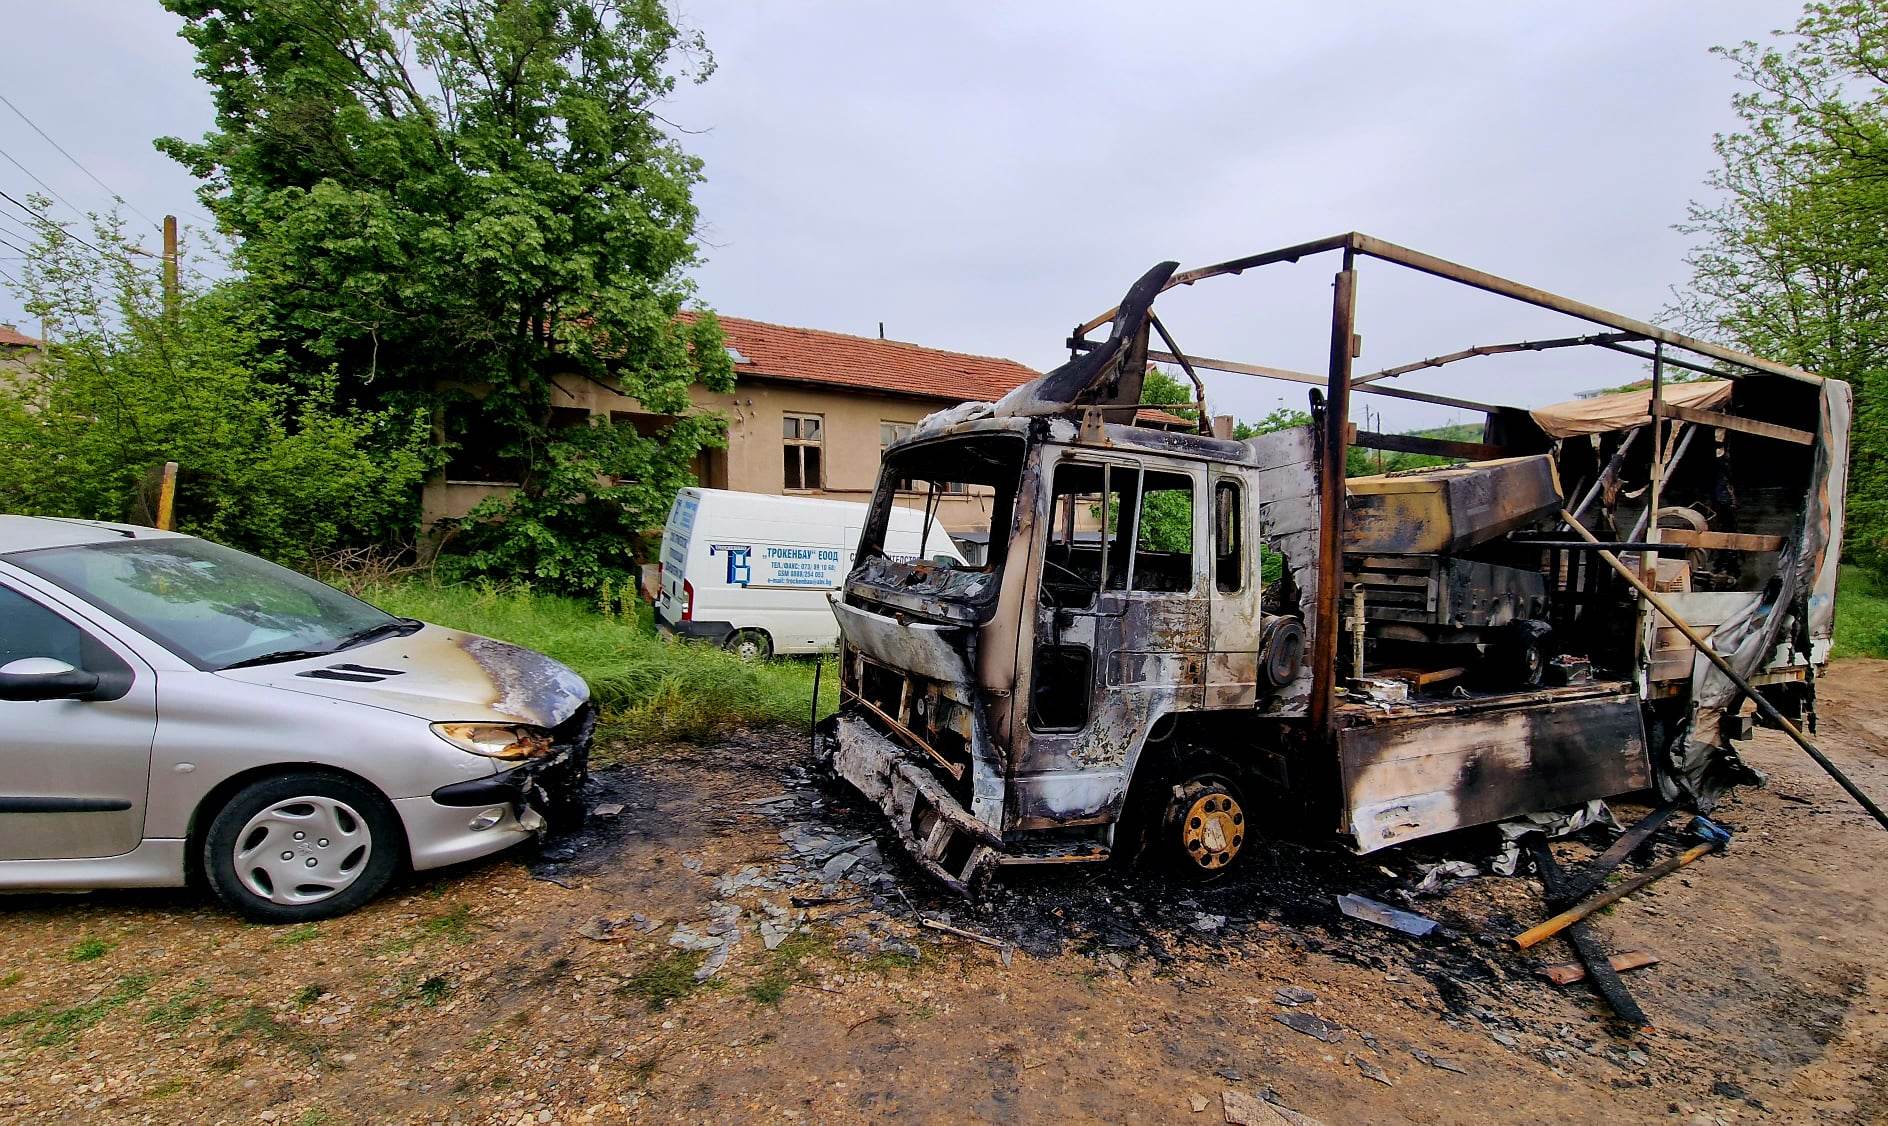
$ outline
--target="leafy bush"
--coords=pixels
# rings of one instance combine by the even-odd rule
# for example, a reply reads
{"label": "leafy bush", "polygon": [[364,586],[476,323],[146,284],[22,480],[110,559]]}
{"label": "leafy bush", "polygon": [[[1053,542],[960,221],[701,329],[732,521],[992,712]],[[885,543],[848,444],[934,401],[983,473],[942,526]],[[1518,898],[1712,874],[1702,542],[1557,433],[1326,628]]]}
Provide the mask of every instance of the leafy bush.
{"label": "leafy bush", "polygon": [[116,220],[101,220],[88,244],[48,223],[22,272],[28,307],[52,326],[48,353],[0,384],[0,509],[23,513],[151,522],[157,471],[166,460],[180,465],[173,526],[291,563],[303,563],[344,543],[382,538],[413,525],[417,487],[425,471],[426,421],[423,415],[342,407],[333,376],[293,377],[257,357],[254,318],[239,283],[184,288],[167,308],[156,270],[134,258]]}

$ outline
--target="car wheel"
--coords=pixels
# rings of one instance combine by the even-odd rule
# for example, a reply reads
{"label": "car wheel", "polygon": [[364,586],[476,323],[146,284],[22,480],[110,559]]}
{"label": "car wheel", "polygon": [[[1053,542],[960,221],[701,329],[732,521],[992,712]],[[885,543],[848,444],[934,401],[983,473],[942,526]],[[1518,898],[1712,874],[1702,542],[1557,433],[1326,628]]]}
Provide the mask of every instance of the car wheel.
{"label": "car wheel", "polygon": [[1234,868],[1245,853],[1250,830],[1242,792],[1230,778],[1216,773],[1200,773],[1171,786],[1162,823],[1160,847],[1172,867],[1195,882],[1209,882],[1223,877]]}
{"label": "car wheel", "polygon": [[772,655],[773,648],[771,639],[765,631],[757,629],[742,629],[734,632],[725,643],[726,648],[744,660],[751,661],[766,659]]}
{"label": "car wheel", "polygon": [[203,870],[213,891],[224,903],[251,920],[268,923],[297,923],[340,915],[357,908],[381,892],[401,865],[405,846],[393,810],[380,793],[353,779],[320,773],[293,773],[256,782],[238,792],[217,812],[203,840]]}

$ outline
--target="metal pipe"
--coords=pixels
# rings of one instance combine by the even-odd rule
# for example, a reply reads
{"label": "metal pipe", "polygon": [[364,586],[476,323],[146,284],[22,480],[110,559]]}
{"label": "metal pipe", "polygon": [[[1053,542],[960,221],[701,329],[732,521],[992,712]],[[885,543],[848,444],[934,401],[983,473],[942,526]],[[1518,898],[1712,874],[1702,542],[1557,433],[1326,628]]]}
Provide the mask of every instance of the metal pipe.
{"label": "metal pipe", "polygon": [[1361,680],[1365,675],[1365,631],[1366,617],[1365,590],[1362,584],[1353,587],[1353,611],[1351,620],[1352,636],[1353,678]]}
{"label": "metal pipe", "polygon": [[1194,385],[1198,401],[1198,428],[1201,434],[1211,435],[1212,430],[1206,402],[1206,395],[1203,383],[1191,364],[1159,318],[1149,311],[1149,320],[1152,326],[1171,351],[1175,359]]}
{"label": "metal pipe", "polygon": [[[1672,456],[1665,466],[1669,469],[1676,466],[1687,451],[1692,438],[1697,432],[1697,428],[1681,423],[1685,429]],[[1638,541],[1647,530],[1654,508],[1650,505],[1641,514],[1627,539]]]}
{"label": "metal pipe", "polygon": [[1636,427],[1629,430],[1601,473],[1596,479],[1593,485],[1573,510],[1574,516],[1584,516],[1586,509],[1609,482],[1616,479],[1623,465],[1625,455],[1644,428]]}
{"label": "metal pipe", "polygon": [[[1672,356],[1666,356],[1663,361],[1666,365],[1719,378],[1738,378],[1732,373],[1728,373],[1722,370]],[[1595,341],[1596,346],[1624,354],[1647,360],[1654,360],[1654,353],[1616,342]]]}
{"label": "metal pipe", "polygon": [[[1651,424],[1652,444],[1648,492],[1647,525],[1642,534],[1639,528],[1628,538],[1637,539],[1643,534],[1652,542],[1657,542],[1659,537],[1656,514],[1659,512],[1667,449],[1667,430],[1660,410],[1663,400],[1664,343],[1655,341],[1653,353],[1652,379],[1648,407]],[[1641,567],[1650,578],[1656,581],[1658,572],[1658,560],[1649,553],[1641,557]]]}
{"label": "metal pipe", "polygon": [[[1663,599],[1612,553],[1602,549],[1598,554],[1618,573],[1654,608],[1685,636],[1687,640],[1750,699],[1758,712],[1788,735],[1799,746],[1884,828],[1888,830],[1888,815],[1862,791],[1811,742],[1808,738],[1721,655]],[[1583,539],[1597,544],[1596,537],[1563,509],[1563,520]]]}

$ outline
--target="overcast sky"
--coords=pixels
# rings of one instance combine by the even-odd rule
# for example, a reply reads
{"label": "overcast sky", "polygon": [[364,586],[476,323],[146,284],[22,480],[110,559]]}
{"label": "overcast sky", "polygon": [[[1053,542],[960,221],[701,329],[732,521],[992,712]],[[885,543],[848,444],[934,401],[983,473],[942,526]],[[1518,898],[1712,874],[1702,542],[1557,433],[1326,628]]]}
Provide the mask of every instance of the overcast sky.
{"label": "overcast sky", "polygon": [[[1731,126],[1732,71],[1708,51],[1792,23],[1800,4],[1758,1],[1561,3],[913,4],[686,0],[681,16],[706,34],[719,68],[707,84],[680,92],[665,112],[704,161],[702,300],[727,314],[868,335],[1004,356],[1044,369],[1062,361],[1069,327],[1112,305],[1136,275],[1163,258],[1192,266],[1355,228],[1638,317],[1655,318],[1684,274],[1685,236],[1673,230],[1713,164],[1712,135]],[[96,176],[145,214],[202,222],[189,177],[150,147],[156,135],[199,135],[211,123],[208,98],[172,17],[147,0],[0,0],[9,42],[0,91]],[[1332,258],[1169,294],[1162,316],[1187,351],[1315,371],[1324,364]],[[1366,262],[1358,289],[1365,372],[1479,343],[1576,333],[1578,324]],[[1526,406],[1637,375],[1633,360],[1579,352],[1468,362],[1401,381],[1409,387]],[[45,183],[80,209],[106,206],[107,192],[4,106],[0,108],[0,189],[19,197]],[[1213,408],[1250,417],[1305,402],[1302,388],[1235,376],[1209,376]],[[1468,419],[1459,412],[1372,397],[1392,429]],[[0,318],[33,332],[12,293],[0,293]],[[0,243],[0,271],[17,276],[17,251]],[[21,227],[0,219],[0,240],[20,244]]]}

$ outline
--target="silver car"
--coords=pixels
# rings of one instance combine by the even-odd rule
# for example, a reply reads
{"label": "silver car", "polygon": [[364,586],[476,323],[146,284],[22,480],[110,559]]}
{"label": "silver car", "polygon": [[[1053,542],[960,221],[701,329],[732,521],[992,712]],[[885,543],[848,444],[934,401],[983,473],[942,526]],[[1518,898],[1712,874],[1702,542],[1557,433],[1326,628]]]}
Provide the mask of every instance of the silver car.
{"label": "silver car", "polygon": [[578,816],[594,716],[587,686],[574,671],[529,649],[388,614],[303,575],[202,539],[134,526],[0,515],[0,890],[180,886],[200,877],[226,903],[255,921],[297,922],[344,913],[371,899],[401,870],[427,870],[490,854],[531,838],[549,823]]}

